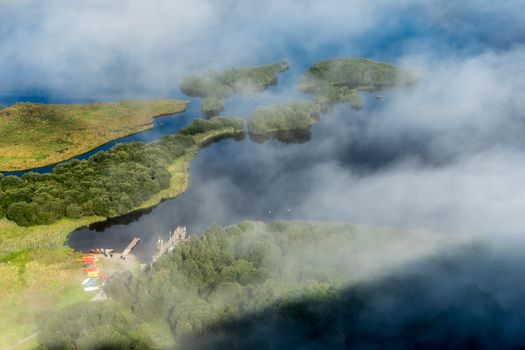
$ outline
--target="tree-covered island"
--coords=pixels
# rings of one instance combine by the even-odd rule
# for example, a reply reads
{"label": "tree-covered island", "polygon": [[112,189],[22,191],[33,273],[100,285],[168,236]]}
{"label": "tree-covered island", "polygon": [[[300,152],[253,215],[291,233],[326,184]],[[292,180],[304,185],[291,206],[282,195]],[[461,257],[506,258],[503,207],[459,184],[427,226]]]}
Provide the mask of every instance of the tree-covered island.
{"label": "tree-covered island", "polygon": [[363,58],[348,58],[343,58],[328,60],[323,60],[309,68],[304,74],[299,82],[298,89],[302,92],[313,95],[318,103],[322,106],[328,106],[339,103],[350,102],[353,108],[358,110],[363,108],[363,102],[359,92],[362,91],[380,91],[386,89],[409,85],[414,83],[417,79],[417,74],[416,70],[396,66],[391,64],[379,62]]}
{"label": "tree-covered island", "polygon": [[253,67],[233,68],[221,71],[209,71],[199,76],[189,76],[182,81],[180,88],[183,93],[188,96],[205,98],[201,106],[201,110],[205,116],[210,117],[216,116],[224,109],[222,100],[237,94],[251,94],[260,92],[277,83],[279,74],[289,68],[288,61],[281,61],[266,65]]}

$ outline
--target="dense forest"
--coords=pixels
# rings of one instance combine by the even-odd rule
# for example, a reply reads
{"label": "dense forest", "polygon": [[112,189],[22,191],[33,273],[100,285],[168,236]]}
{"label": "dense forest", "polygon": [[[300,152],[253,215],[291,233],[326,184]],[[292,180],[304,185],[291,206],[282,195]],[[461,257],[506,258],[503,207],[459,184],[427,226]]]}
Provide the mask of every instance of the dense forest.
{"label": "dense forest", "polygon": [[164,137],[158,141],[148,144],[137,142],[119,144],[108,151],[98,152],[87,160],[73,160],[56,166],[50,174],[28,173],[21,177],[0,175],[0,217],[6,217],[21,226],[50,224],[64,217],[76,218],[94,215],[108,217],[120,215],[128,212],[170,185],[170,175],[167,168],[175,159],[185,154],[187,150],[196,144],[196,137],[214,130],[226,129],[240,132],[244,131],[244,121],[236,116],[206,120],[197,119],[174,135]]}
{"label": "dense forest", "polygon": [[239,93],[261,91],[269,86],[277,83],[278,74],[287,69],[289,64],[285,61],[281,61],[270,64],[256,67],[234,68],[222,71],[210,71],[200,76],[191,76],[184,79],[179,87],[185,95],[205,98],[208,97],[215,97],[219,99],[223,99]]}
{"label": "dense forest", "polygon": [[[45,346],[86,348],[75,336],[90,328],[93,319],[102,320],[95,326],[100,339],[111,339],[110,334],[121,343],[147,345],[153,340],[145,338],[143,330],[160,322],[167,325],[179,346],[187,347],[196,342],[193,339],[243,318],[277,308],[286,316],[302,318],[313,327],[321,327],[309,316],[313,311],[300,304],[302,300],[329,301],[338,297],[345,286],[372,276],[377,276],[387,269],[427,254],[428,250],[440,245],[442,241],[431,236],[423,240],[415,233],[343,224],[285,221],[265,223],[247,221],[225,228],[212,226],[205,232],[178,246],[174,252],[163,257],[148,269],[136,275],[126,272],[112,276],[105,289],[113,301],[110,306],[115,313],[124,313],[120,316],[96,315],[104,312],[102,307],[81,304],[62,311],[45,313],[40,319],[39,341]],[[126,326],[133,317],[144,323],[134,322],[135,327],[104,327],[112,322]],[[396,252],[410,247],[410,253],[400,257]],[[59,333],[53,330],[61,320],[75,320],[61,323]],[[114,302],[119,303],[122,309],[116,308]],[[258,347],[250,343],[248,348]],[[328,336],[335,336],[333,331]]]}
{"label": "dense forest", "polygon": [[255,135],[260,134],[264,134],[279,131],[304,130],[309,128],[316,120],[319,110],[316,104],[310,101],[292,101],[286,104],[279,104],[258,108],[250,115],[248,123],[248,129],[250,133]]}
{"label": "dense forest", "polygon": [[525,337],[521,331],[525,318],[520,307],[523,301],[524,284],[514,282],[523,271],[522,267],[516,269],[516,264],[523,264],[523,257],[496,255],[494,249],[482,244],[477,243],[456,248],[416,263],[389,276],[339,289],[326,287],[306,288],[294,298],[283,298],[261,311],[240,316],[233,320],[212,323],[205,331],[191,333],[179,340],[180,348],[187,349],[521,349],[525,344]]}

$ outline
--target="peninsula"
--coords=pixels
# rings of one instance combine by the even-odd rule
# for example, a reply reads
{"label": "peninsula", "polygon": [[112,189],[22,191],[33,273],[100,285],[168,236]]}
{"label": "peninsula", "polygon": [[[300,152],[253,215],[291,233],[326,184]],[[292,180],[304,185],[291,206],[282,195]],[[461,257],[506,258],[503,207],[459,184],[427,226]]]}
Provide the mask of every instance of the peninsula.
{"label": "peninsula", "polygon": [[57,163],[87,152],[110,141],[152,128],[153,117],[178,113],[185,110],[188,102],[170,99],[160,99],[158,100],[129,100],[110,103],[72,104],[49,104],[17,103],[11,106],[0,110],[0,171],[13,171],[29,169]]}

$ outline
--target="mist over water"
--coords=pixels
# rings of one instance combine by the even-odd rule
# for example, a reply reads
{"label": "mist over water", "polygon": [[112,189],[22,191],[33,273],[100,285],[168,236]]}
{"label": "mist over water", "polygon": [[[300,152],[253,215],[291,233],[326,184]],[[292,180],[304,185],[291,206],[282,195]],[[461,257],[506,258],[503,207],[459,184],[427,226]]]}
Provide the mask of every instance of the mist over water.
{"label": "mist over water", "polygon": [[[77,249],[87,249],[95,247],[120,247],[136,236],[141,238],[141,244],[136,251],[141,256],[151,254],[159,236],[164,238],[179,225],[185,225],[191,233],[198,233],[213,224],[230,225],[246,219],[257,220],[295,219],[349,221],[347,213],[333,218],[325,212],[327,208],[305,208],[305,199],[316,187],[319,180],[310,172],[317,166],[327,161],[342,164],[361,174],[373,173],[393,162],[402,154],[394,153],[389,150],[380,154],[366,143],[356,150],[357,139],[354,134],[358,132],[362,121],[359,112],[352,111],[349,105],[344,105],[325,117],[309,131],[282,133],[266,138],[255,138],[248,136],[236,139],[224,139],[213,143],[200,151],[191,163],[189,190],[178,198],[166,201],[153,209],[110,220],[106,222],[92,225],[92,230],[86,229],[78,230],[70,236],[69,245]],[[338,135],[342,141],[338,147],[327,147],[325,143],[334,135],[335,123],[340,130],[344,124],[344,135]],[[380,103],[373,96],[367,99],[370,103]]]}
{"label": "mist over water", "polygon": [[[236,96],[225,100],[226,114],[248,116],[256,107],[306,97],[295,90],[300,73],[319,60],[345,56],[360,56],[418,68],[422,79],[410,89],[365,95],[365,107],[360,113],[343,104],[326,114],[307,133],[274,135],[267,140],[244,138],[220,140],[201,150],[191,162],[189,191],[153,208],[78,230],[71,235],[68,244],[78,250],[102,247],[122,250],[134,236],[142,239],[135,252],[146,263],[153,252],[156,240],[182,224],[194,235],[213,224],[230,225],[246,219],[257,220],[295,219],[347,222],[440,232],[452,238],[469,237],[483,249],[451,251],[402,267],[384,278],[347,291],[364,305],[350,331],[371,336],[363,346],[383,346],[375,340],[391,339],[381,331],[397,330],[409,337],[415,329],[437,329],[419,334],[423,343],[466,335],[464,345],[522,346],[522,315],[523,267],[525,191],[522,184],[525,177],[525,20],[525,2],[518,0],[492,2],[473,0],[454,3],[445,0],[357,1],[332,0],[299,4],[293,0],[252,2],[230,0],[226,2],[202,1],[189,3],[162,1],[152,4],[129,1],[81,3],[65,6],[59,1],[0,4],[0,106],[20,101],[51,103],[78,103],[135,98],[185,98],[178,90],[179,81],[187,75],[224,67],[257,65],[288,58],[291,69],[280,76],[279,84],[258,96]],[[157,118],[153,130],[114,142],[151,141],[179,129],[199,115],[199,99],[194,99],[183,116]],[[247,335],[271,338],[282,324],[269,322],[269,331],[247,322]],[[490,332],[491,340],[484,335],[469,344],[469,334]],[[223,333],[209,333],[210,341],[221,344]],[[335,306],[348,305],[344,294]]]}

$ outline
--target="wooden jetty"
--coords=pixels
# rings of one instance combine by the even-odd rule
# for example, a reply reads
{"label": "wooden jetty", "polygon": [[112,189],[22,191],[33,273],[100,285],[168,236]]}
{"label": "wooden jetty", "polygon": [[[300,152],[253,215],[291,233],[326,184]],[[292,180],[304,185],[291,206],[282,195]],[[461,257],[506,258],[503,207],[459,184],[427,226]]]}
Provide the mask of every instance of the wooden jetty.
{"label": "wooden jetty", "polygon": [[139,242],[140,240],[140,238],[134,238],[121,254],[121,259],[125,259],[128,254],[132,251]]}
{"label": "wooden jetty", "polygon": [[173,249],[179,242],[188,240],[191,238],[187,235],[186,226],[178,226],[176,230],[171,234],[169,240],[165,242],[159,239],[159,241],[157,244],[157,252],[153,255],[152,262],[153,263],[160,257],[168,252]]}
{"label": "wooden jetty", "polygon": [[101,254],[105,256],[109,255],[107,254],[112,254],[114,251],[114,249],[104,248],[98,248],[94,249],[91,249],[90,252],[94,254]]}

